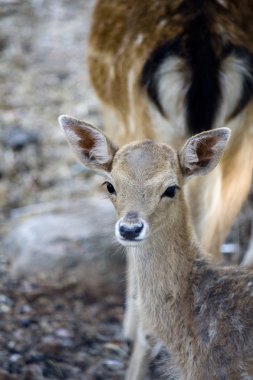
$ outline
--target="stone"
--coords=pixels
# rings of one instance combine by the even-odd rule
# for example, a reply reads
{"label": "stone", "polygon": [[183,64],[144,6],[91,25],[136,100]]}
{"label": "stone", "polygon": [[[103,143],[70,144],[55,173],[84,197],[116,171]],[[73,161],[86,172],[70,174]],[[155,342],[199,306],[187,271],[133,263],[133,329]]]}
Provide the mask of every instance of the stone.
{"label": "stone", "polygon": [[[108,200],[102,200],[98,198],[89,197],[83,199],[60,201],[52,203],[48,203],[25,207],[14,211],[12,216],[7,235],[4,239],[3,245],[10,259],[11,267],[12,272],[16,275],[21,275],[40,272],[51,273],[60,272],[77,268],[91,267],[93,262],[103,271],[106,267],[109,256],[117,260],[120,255],[112,255],[115,249],[113,228],[114,222],[114,211],[112,206]],[[91,275],[90,270],[87,274]]]}
{"label": "stone", "polygon": [[34,131],[30,131],[22,130],[22,129],[18,127],[14,127],[9,130],[4,139],[4,145],[8,148],[10,148],[15,151],[19,151],[25,148],[27,145],[31,144],[35,144],[35,145],[39,144],[39,135]]}
{"label": "stone", "polygon": [[43,373],[41,367],[38,365],[33,364],[28,366],[27,367],[22,374],[22,375],[20,380],[42,380],[46,378],[43,375]]}
{"label": "stone", "polygon": [[0,380],[16,380],[19,378],[14,375],[9,374],[8,372],[3,369],[0,368]]}
{"label": "stone", "polygon": [[109,369],[113,371],[116,370],[122,369],[124,368],[124,364],[121,362],[117,360],[108,359],[103,362],[103,366],[104,366]]}
{"label": "stone", "polygon": [[56,330],[55,335],[60,338],[69,338],[71,337],[71,333],[66,329],[62,328],[60,328]]}

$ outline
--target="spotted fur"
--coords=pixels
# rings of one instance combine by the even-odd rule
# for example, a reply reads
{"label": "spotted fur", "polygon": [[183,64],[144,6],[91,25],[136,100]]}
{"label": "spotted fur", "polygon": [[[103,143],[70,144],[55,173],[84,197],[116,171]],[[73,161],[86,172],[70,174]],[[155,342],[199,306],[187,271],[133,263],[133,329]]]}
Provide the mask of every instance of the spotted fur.
{"label": "spotted fur", "polygon": [[[250,186],[253,163],[252,149],[253,133],[251,126],[253,122],[252,106],[253,84],[253,4],[251,0],[146,0],[139,2],[132,0],[99,0],[95,7],[89,43],[88,61],[92,82],[101,101],[107,134],[120,146],[133,140],[146,138],[167,142],[178,148],[187,136],[201,131],[225,125],[232,129],[231,147],[226,153],[225,158],[218,169],[206,179],[196,180],[189,188],[189,200],[197,233],[206,248],[216,253],[216,260],[220,259],[219,246],[224,240]],[[233,194],[229,189],[234,188]]]}

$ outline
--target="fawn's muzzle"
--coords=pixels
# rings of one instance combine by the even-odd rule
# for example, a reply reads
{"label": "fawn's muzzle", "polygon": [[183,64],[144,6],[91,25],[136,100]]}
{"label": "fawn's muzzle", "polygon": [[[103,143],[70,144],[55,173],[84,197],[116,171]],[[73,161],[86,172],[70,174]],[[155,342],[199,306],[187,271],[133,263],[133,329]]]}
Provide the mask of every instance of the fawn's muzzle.
{"label": "fawn's muzzle", "polygon": [[144,226],[143,223],[133,224],[129,225],[125,223],[121,223],[119,226],[119,229],[120,237],[127,240],[133,240],[137,239],[142,231]]}

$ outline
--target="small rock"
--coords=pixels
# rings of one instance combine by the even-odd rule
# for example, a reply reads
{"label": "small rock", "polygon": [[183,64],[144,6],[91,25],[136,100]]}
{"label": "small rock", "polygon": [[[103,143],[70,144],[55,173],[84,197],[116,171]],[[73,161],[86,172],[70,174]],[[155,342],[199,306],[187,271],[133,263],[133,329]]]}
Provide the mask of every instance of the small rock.
{"label": "small rock", "polygon": [[19,0],[0,0],[0,5],[14,5],[12,4],[16,5],[21,1]]}
{"label": "small rock", "polygon": [[26,364],[36,364],[44,361],[45,359],[45,355],[42,354],[36,351],[32,351],[27,355],[25,360]]}
{"label": "small rock", "polygon": [[8,42],[7,38],[6,38],[2,36],[0,36],[0,51],[3,51],[7,46]]}
{"label": "small rock", "polygon": [[121,348],[119,344],[111,343],[106,343],[104,346],[104,348],[116,354],[121,357],[125,357],[127,355],[126,351]]}
{"label": "small rock", "polygon": [[3,314],[8,313],[9,313],[11,309],[8,305],[2,304],[0,304],[0,313],[5,313]]}
{"label": "small rock", "polygon": [[39,350],[44,354],[50,356],[54,356],[59,353],[59,350],[62,349],[62,345],[56,340],[54,336],[49,335],[49,336],[44,337],[42,341],[38,346]]}
{"label": "small rock", "polygon": [[22,328],[18,328],[17,330],[16,328],[14,332],[13,330],[13,338],[15,338],[15,340],[20,341],[21,341],[25,339],[25,333],[23,329]]}
{"label": "small rock", "polygon": [[13,302],[10,298],[3,294],[0,294],[0,304],[2,304],[10,306],[14,303]]}
{"label": "small rock", "polygon": [[[41,319],[40,322],[40,328],[45,332],[43,333],[50,334],[53,332],[53,329],[50,323],[47,319]],[[53,339],[55,338],[51,335],[49,335],[45,337],[46,340],[49,336],[50,337]]]}
{"label": "small rock", "polygon": [[64,309],[64,305],[62,304],[58,303],[54,305],[54,310],[57,311],[63,311]]}
{"label": "small rock", "polygon": [[45,379],[43,375],[42,368],[41,370],[40,366],[36,365],[32,364],[34,365],[30,365],[26,368],[25,369],[20,379],[21,380],[41,380]]}
{"label": "small rock", "polygon": [[25,343],[24,341],[20,342],[13,341],[11,340],[7,345],[8,349],[10,353],[20,353],[24,352],[25,347]]}
{"label": "small rock", "polygon": [[78,363],[80,363],[84,364],[88,362],[89,358],[88,354],[85,352],[78,352],[75,358],[75,362]]}
{"label": "small rock", "polygon": [[57,336],[61,338],[70,338],[71,334],[70,333],[67,329],[61,328],[57,330],[56,331],[55,333],[56,335]]}
{"label": "small rock", "polygon": [[60,342],[63,347],[69,348],[73,346],[73,341],[70,339],[65,339]]}
{"label": "small rock", "polygon": [[23,318],[19,320],[19,325],[22,327],[27,328],[31,326],[32,324],[37,323],[37,321],[33,319],[27,318]]}
{"label": "small rock", "polygon": [[15,376],[10,374],[6,371],[5,370],[0,368],[0,380],[18,380],[18,377]]}
{"label": "small rock", "polygon": [[9,360],[13,363],[17,363],[21,361],[22,361],[22,356],[19,354],[12,354],[11,356],[10,354]]}
{"label": "small rock", "polygon": [[17,311],[18,313],[22,314],[26,314],[31,312],[32,310],[32,309],[29,305],[25,304],[21,306],[20,306]]}
{"label": "small rock", "polygon": [[39,138],[38,134],[33,131],[25,131],[18,127],[14,127],[8,132],[3,141],[4,145],[8,148],[10,148],[15,151],[19,151],[23,150],[26,146],[30,144],[35,144],[36,146],[39,142]]}
{"label": "small rock", "polygon": [[109,369],[114,371],[123,369],[124,368],[124,364],[121,362],[117,360],[106,360],[103,362],[103,366]]}

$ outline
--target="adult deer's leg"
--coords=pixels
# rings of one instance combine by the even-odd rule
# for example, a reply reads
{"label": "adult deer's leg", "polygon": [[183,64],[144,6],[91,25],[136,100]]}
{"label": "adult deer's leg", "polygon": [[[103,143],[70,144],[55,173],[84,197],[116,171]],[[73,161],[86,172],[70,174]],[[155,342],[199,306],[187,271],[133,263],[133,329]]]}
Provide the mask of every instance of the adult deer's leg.
{"label": "adult deer's leg", "polygon": [[123,326],[123,333],[126,339],[130,340],[135,341],[137,330],[138,317],[137,316],[137,308],[136,306],[137,290],[135,272],[133,262],[131,255],[128,255],[127,260],[127,286],[126,305],[126,309],[124,317]]}
{"label": "adult deer's leg", "polygon": [[131,356],[129,365],[127,373],[125,379],[128,380],[142,380],[144,379],[147,372],[148,366],[149,357],[148,352],[150,347],[149,346],[145,331],[143,329],[141,323],[138,324],[138,325],[136,338],[132,355]]}
{"label": "adult deer's leg", "polygon": [[244,266],[252,266],[253,264],[253,221],[252,219],[251,235],[248,248],[243,258],[241,265]]}

